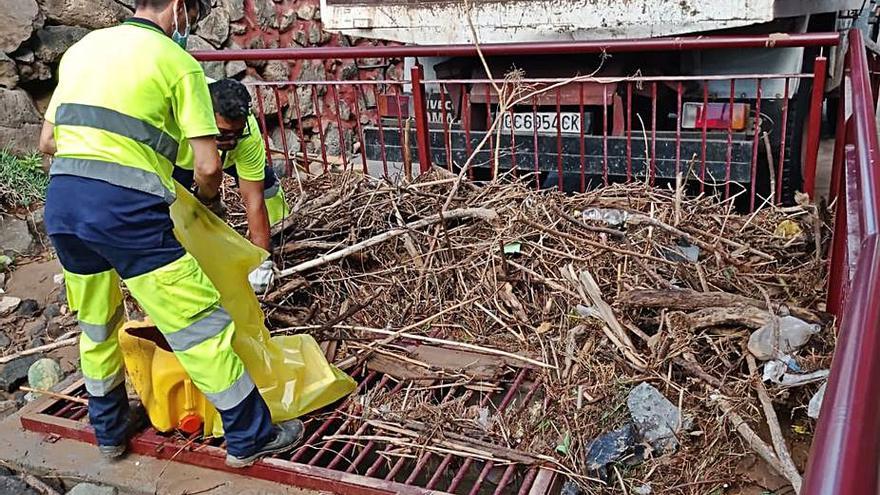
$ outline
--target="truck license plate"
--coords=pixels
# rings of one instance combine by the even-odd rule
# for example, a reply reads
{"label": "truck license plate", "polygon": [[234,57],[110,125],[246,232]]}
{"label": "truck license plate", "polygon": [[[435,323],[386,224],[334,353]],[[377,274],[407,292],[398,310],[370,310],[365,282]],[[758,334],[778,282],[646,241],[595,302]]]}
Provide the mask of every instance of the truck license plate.
{"label": "truck license plate", "polygon": [[[505,114],[502,121],[502,129],[506,131],[522,132],[555,133],[559,130],[563,133],[580,133],[582,128],[581,115],[576,112],[564,112],[560,113],[552,112],[544,112],[530,113],[522,112],[524,113]],[[589,115],[585,114],[586,125],[589,127]]]}

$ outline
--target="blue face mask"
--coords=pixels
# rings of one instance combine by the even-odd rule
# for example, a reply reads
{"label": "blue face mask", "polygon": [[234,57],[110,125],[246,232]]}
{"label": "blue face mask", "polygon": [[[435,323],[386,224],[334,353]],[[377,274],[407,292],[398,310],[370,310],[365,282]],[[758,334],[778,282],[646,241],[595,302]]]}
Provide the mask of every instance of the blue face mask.
{"label": "blue face mask", "polygon": [[[173,41],[184,49],[186,49],[190,30],[189,16],[185,11],[186,24],[184,33],[180,34],[177,18],[177,16],[174,17],[174,30],[172,33],[171,37]],[[184,5],[184,9],[186,8]]]}

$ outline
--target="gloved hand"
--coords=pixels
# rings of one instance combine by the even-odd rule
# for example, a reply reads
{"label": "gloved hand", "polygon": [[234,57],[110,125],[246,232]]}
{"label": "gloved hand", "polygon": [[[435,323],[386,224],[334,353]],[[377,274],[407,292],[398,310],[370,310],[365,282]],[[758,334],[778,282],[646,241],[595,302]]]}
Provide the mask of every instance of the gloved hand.
{"label": "gloved hand", "polygon": [[205,202],[205,206],[213,213],[222,220],[226,220],[227,209],[222,199],[219,194],[213,200],[206,203]]}
{"label": "gloved hand", "polygon": [[196,198],[213,213],[222,220],[225,220],[227,210],[222,198],[222,194],[218,193],[212,199],[206,199],[202,197],[197,186],[193,191]]}
{"label": "gloved hand", "polygon": [[270,260],[266,260],[253,271],[249,274],[248,279],[256,294],[263,294],[270,288],[274,281],[274,267],[275,269],[274,263]]}

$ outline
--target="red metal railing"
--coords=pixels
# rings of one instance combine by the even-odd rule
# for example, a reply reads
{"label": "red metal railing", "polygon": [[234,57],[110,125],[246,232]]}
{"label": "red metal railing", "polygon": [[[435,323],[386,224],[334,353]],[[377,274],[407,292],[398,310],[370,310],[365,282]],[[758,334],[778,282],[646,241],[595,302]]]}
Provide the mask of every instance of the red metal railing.
{"label": "red metal railing", "polygon": [[[529,177],[536,186],[578,190],[615,181],[641,180],[674,182],[683,173],[697,192],[709,192],[727,199],[735,196],[742,209],[753,209],[769,201],[791,200],[797,189],[813,194],[827,59],[821,54],[809,59],[814,69],[805,73],[708,74],[675,76],[622,75],[601,65],[594,77],[521,78],[510,84],[483,78],[427,78],[417,58],[404,80],[250,81],[262,129],[274,128],[272,145],[264,132],[271,159],[284,162],[289,174],[297,163],[324,168],[359,168],[365,173],[390,176],[423,172],[436,165],[455,171],[468,164],[470,177],[481,180],[502,173]],[[799,47],[820,49],[838,44],[837,33],[810,34],[486,45],[480,48],[485,57],[684,51],[757,48],[772,49]],[[477,57],[475,46],[393,46],[302,49],[233,50],[193,53],[201,61],[258,60],[350,60],[363,57],[392,60],[431,56]],[[800,149],[800,123],[809,115],[806,145]],[[735,108],[743,108],[744,115],[735,125]],[[808,98],[796,98],[798,92],[812,91]],[[712,120],[710,105],[719,112]],[[691,118],[682,117],[691,108]]]}
{"label": "red metal railing", "polygon": [[849,48],[846,58],[847,78],[841,88],[837,140],[834,158],[832,192],[836,194],[837,208],[829,285],[829,309],[840,317],[839,335],[831,372],[812,448],[803,491],[806,495],[847,494],[875,494],[880,492],[878,469],[880,465],[880,331],[880,231],[877,226],[880,215],[880,179],[877,128],[875,121],[875,101],[863,39],[860,32],[852,31],[849,36]]}

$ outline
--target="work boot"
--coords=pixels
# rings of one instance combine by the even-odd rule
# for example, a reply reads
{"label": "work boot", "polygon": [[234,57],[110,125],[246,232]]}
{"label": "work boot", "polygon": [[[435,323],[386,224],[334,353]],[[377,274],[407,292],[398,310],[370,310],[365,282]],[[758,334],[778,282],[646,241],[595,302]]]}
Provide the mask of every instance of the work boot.
{"label": "work boot", "polygon": [[260,459],[268,455],[273,454],[282,453],[292,449],[299,443],[303,436],[304,432],[304,424],[299,420],[290,420],[274,426],[275,437],[260,448],[252,455],[244,457],[238,457],[227,453],[226,462],[227,466],[233,468],[244,468],[253,464]]}
{"label": "work boot", "polygon": [[127,449],[127,445],[116,445],[112,446],[106,445],[102,445],[98,447],[101,455],[107,460],[114,460],[122,457],[126,453]]}
{"label": "work boot", "polygon": [[[146,426],[147,420],[146,412],[142,405],[138,402],[131,402],[129,406],[130,407],[126,422],[126,439],[130,438]],[[127,451],[127,443],[120,445],[99,445],[98,448],[100,453],[106,460],[110,461],[118,459],[124,456]]]}

